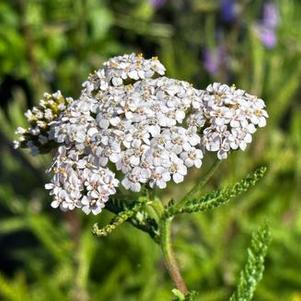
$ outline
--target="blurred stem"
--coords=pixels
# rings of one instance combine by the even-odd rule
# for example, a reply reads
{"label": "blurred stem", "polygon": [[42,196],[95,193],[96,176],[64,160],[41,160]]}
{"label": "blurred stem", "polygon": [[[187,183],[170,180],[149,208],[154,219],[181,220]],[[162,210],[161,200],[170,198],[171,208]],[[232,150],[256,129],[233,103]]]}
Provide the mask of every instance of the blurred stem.
{"label": "blurred stem", "polygon": [[81,259],[83,246],[81,241],[82,239],[81,222],[78,215],[75,211],[69,211],[64,214],[65,219],[67,223],[69,233],[72,240],[74,244],[74,285],[72,292],[73,297],[72,300],[77,301],[88,301],[88,295],[82,275]]}
{"label": "blurred stem", "polygon": [[32,30],[32,25],[28,21],[26,17],[27,15],[27,2],[19,0],[17,4],[20,11],[21,30],[24,38],[27,60],[31,74],[30,79],[31,77],[31,82],[33,89],[34,98],[42,94],[42,91],[45,90],[45,85],[43,84],[42,77],[40,73],[39,65],[36,59],[35,41],[34,40]]}
{"label": "blurred stem", "polygon": [[202,181],[198,182],[180,201],[175,204],[174,207],[175,209],[179,209],[189,200],[193,198],[196,198],[200,196],[201,189],[206,185],[213,175],[220,165],[222,161],[218,159],[216,159],[216,160],[213,164],[208,172],[204,177]]}
{"label": "blurred stem", "polygon": [[164,260],[165,265],[169,274],[175,285],[177,289],[181,291],[184,295],[188,293],[188,290],[185,282],[180,272],[180,270],[176,261],[174,253],[172,246],[171,237],[171,226],[172,218],[167,218],[167,219],[163,217],[161,220],[160,227],[160,243],[163,254]]}

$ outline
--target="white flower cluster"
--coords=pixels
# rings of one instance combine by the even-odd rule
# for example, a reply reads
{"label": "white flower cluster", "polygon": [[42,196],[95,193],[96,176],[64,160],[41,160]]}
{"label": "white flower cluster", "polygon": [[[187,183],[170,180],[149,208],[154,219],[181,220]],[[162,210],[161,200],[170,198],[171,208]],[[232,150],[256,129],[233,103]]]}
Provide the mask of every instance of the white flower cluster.
{"label": "white flower cluster", "polygon": [[201,139],[197,132],[197,128],[193,126],[186,128],[182,125],[186,117],[186,112],[190,107],[192,101],[196,101],[200,94],[188,83],[164,77],[150,79],[137,81],[132,85],[110,86],[103,92],[94,96],[83,93],[79,100],[73,102],[57,122],[53,123],[51,132],[53,139],[59,143],[63,143],[81,152],[85,152],[88,145],[90,153],[98,158],[100,166],[106,167],[111,161],[124,175],[122,182],[124,188],[139,192],[142,184],[148,183],[152,187],[165,188],[167,182],[172,179],[177,183],[182,182],[187,172],[187,167],[201,167],[203,155],[200,143]]}
{"label": "white flower cluster", "polygon": [[[230,151],[238,149],[245,150],[247,146],[252,140],[252,136],[255,132],[257,126],[262,127],[266,126],[266,119],[268,115],[265,109],[265,104],[263,100],[247,93],[243,90],[234,88],[234,86],[230,87],[224,84],[214,83],[209,85],[203,93],[201,103],[193,105],[196,111],[190,117],[190,124],[194,124],[200,127],[204,127],[202,132],[202,143],[207,151],[217,152],[218,159],[226,159]],[[208,123],[208,126],[203,126]]]}
{"label": "white flower cluster", "polygon": [[83,84],[85,93],[88,94],[95,92],[106,91],[110,85],[116,87],[125,84],[129,81],[135,81],[150,78],[152,78],[157,75],[161,76],[165,74],[165,68],[160,62],[156,56],[150,59],[144,59],[141,53],[138,55],[132,54],[126,55],[114,57],[103,64],[102,68],[101,68],[90,75],[88,80]]}
{"label": "white flower cluster", "polygon": [[33,155],[39,154],[41,152],[45,152],[49,151],[48,144],[50,140],[49,133],[49,126],[53,120],[57,118],[61,112],[63,112],[66,108],[73,100],[72,97],[64,98],[59,90],[58,92],[52,94],[46,93],[43,95],[43,99],[40,100],[39,105],[30,110],[25,113],[25,116],[30,126],[27,130],[21,127],[17,127],[16,133],[19,137],[18,141],[14,141],[15,148],[21,147],[30,149]]}
{"label": "white flower cluster", "polygon": [[61,145],[58,149],[57,155],[50,169],[54,175],[51,183],[46,184],[45,188],[50,190],[50,195],[54,196],[51,206],[54,208],[60,207],[63,211],[72,210],[75,208],[81,208],[87,215],[91,212],[96,215],[96,214],[100,213],[110,195],[115,194],[119,182],[115,177],[114,173],[108,169],[100,166],[97,159],[90,154],[86,155],[80,155],[78,151]]}
{"label": "white flower cluster", "polygon": [[[132,54],[113,58],[104,64],[102,68],[93,73],[85,83],[79,99],[70,102],[57,118],[49,123],[48,138],[60,145],[51,170],[54,174],[52,182],[46,186],[54,196],[53,207],[59,207],[65,211],[80,207],[86,213],[99,213],[110,196],[116,192],[116,188],[121,183],[124,188],[136,192],[141,190],[142,185],[153,187],[165,188],[169,181],[182,182],[190,167],[201,167],[203,155],[206,151],[217,152],[218,159],[225,159],[231,149],[245,149],[257,127],[265,126],[267,115],[263,101],[239,89],[216,83],[210,85],[204,90],[197,90],[186,82],[164,77],[165,68],[156,57],[148,60],[139,55]],[[112,170],[118,171],[122,176],[119,183]]]}

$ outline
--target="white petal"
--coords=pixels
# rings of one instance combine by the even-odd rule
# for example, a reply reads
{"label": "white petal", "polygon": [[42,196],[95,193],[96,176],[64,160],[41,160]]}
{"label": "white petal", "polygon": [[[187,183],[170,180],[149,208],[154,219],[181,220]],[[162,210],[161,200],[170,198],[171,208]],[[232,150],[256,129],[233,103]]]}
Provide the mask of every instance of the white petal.
{"label": "white petal", "polygon": [[154,126],[149,126],[148,129],[149,132],[153,137],[157,137],[160,133],[160,126],[156,125],[152,125]]}
{"label": "white petal", "polygon": [[156,185],[161,189],[167,188],[166,187],[167,185],[165,181],[161,180],[159,181],[157,181]]}
{"label": "white petal", "polygon": [[135,156],[133,156],[130,158],[130,162],[131,164],[136,166],[139,165],[140,161],[140,158]]}
{"label": "white petal", "polygon": [[107,129],[108,128],[110,123],[109,122],[107,119],[101,119],[98,123],[99,127],[103,129]]}
{"label": "white petal", "polygon": [[227,156],[227,152],[225,152],[222,150],[220,150],[217,154],[218,159],[222,160],[227,158],[228,154]]}
{"label": "white petal", "polygon": [[180,122],[182,122],[185,117],[185,112],[180,110],[176,111],[176,116],[175,116],[177,121]]}
{"label": "white petal", "polygon": [[124,187],[125,189],[129,190],[131,185],[131,183],[128,178],[124,178],[121,183]]}
{"label": "white petal", "polygon": [[93,216],[94,215],[95,215],[99,214],[102,210],[103,207],[101,206],[97,206],[97,207],[92,209]]}
{"label": "white petal", "polygon": [[184,165],[179,165],[178,168],[178,173],[183,174],[181,175],[186,175],[187,173],[187,167]]}
{"label": "white petal", "polygon": [[111,154],[109,158],[111,162],[115,163],[119,161],[120,159],[120,154],[114,153],[112,154]]}
{"label": "white petal", "polygon": [[55,200],[51,202],[51,207],[54,208],[58,208],[60,204],[60,202],[56,200]]}
{"label": "white petal", "polygon": [[185,165],[188,167],[192,167],[194,165],[194,161],[189,158],[188,157],[185,161]]}
{"label": "white petal", "polygon": [[196,168],[200,168],[202,165],[202,160],[196,160],[195,159],[194,164]]}
{"label": "white petal", "polygon": [[87,133],[88,135],[88,136],[92,137],[94,134],[98,133],[98,132],[97,128],[90,128]]}
{"label": "white petal", "polygon": [[261,127],[265,127],[267,123],[265,118],[264,117],[260,117],[258,122],[258,126]]}
{"label": "white petal", "polygon": [[52,183],[47,183],[46,185],[45,183],[45,188],[46,190],[50,190],[54,188],[54,184]]}
{"label": "white petal", "polygon": [[91,210],[89,206],[84,206],[83,205],[82,210],[86,215],[90,214]]}
{"label": "white petal", "polygon": [[193,146],[194,146],[200,143],[200,137],[197,135],[193,135],[189,137],[189,143]]}
{"label": "white petal", "polygon": [[139,183],[132,183],[131,188],[132,191],[135,192],[139,192],[141,189],[141,184]]}
{"label": "white petal", "polygon": [[123,82],[121,78],[115,77],[114,78],[113,76],[112,81],[113,86],[118,86],[122,85]]}
{"label": "white petal", "polygon": [[165,182],[170,181],[171,178],[170,173],[166,172],[165,171],[162,175],[162,178]]}
{"label": "white petal", "polygon": [[133,70],[129,72],[128,75],[130,78],[137,80],[139,79],[139,75],[138,75],[137,71]]}
{"label": "white petal", "polygon": [[232,121],[231,119],[230,126],[235,128],[240,127],[240,122],[234,119]]}
{"label": "white petal", "polygon": [[256,132],[256,128],[255,128],[254,124],[249,124],[247,128],[248,132],[252,134]]}
{"label": "white petal", "polygon": [[173,175],[173,179],[175,183],[179,183],[183,181],[184,180],[184,176],[178,173],[176,173]]}
{"label": "white petal", "polygon": [[247,145],[247,143],[243,141],[241,141],[239,145],[239,148],[244,151],[246,149]]}
{"label": "white petal", "polygon": [[252,141],[252,135],[247,133],[244,139],[245,142],[247,143],[251,143]]}
{"label": "white petal", "polygon": [[114,126],[117,126],[120,122],[121,121],[119,117],[115,117],[110,119],[110,124]]}

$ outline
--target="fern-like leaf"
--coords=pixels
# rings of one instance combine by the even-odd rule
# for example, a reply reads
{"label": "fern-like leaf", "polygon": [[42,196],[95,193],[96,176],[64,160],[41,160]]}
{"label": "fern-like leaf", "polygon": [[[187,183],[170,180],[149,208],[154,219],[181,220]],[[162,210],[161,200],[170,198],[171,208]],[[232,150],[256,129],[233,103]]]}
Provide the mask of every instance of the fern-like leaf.
{"label": "fern-like leaf", "polygon": [[[140,210],[139,212],[133,215],[129,218],[126,221],[130,223],[135,227],[140,230],[149,234],[152,239],[156,242],[158,242],[159,231],[157,222],[152,218],[149,216],[145,210]],[[130,210],[135,206],[135,201],[133,200],[121,200],[114,198],[112,198],[106,205],[106,209],[113,213],[117,215],[125,211]],[[143,200],[140,201],[143,202]]]}
{"label": "fern-like leaf", "polygon": [[263,177],[266,171],[267,167],[260,167],[240,181],[233,185],[216,191],[213,191],[207,194],[200,199],[193,199],[189,200],[180,208],[177,207],[176,204],[172,204],[166,208],[165,214],[167,218],[182,213],[189,213],[205,211],[216,208],[229,202],[233,198],[241,194],[246,191],[251,187],[255,186],[258,181]]}
{"label": "fern-like leaf", "polygon": [[96,222],[93,226],[92,232],[97,236],[106,236],[113,232],[116,228],[125,222],[136,214],[144,205],[143,203],[137,203],[136,205],[129,209],[127,209],[118,213],[112,220],[109,224],[102,228],[99,228],[97,223]]}
{"label": "fern-like leaf", "polygon": [[251,245],[248,249],[247,254],[247,261],[245,266],[241,273],[238,285],[236,290],[231,297],[229,301],[248,301],[252,300],[256,287],[258,283],[262,278],[263,273],[264,269],[264,262],[267,252],[268,247],[271,239],[270,231],[268,225],[265,225],[261,227],[254,233],[251,241]]}

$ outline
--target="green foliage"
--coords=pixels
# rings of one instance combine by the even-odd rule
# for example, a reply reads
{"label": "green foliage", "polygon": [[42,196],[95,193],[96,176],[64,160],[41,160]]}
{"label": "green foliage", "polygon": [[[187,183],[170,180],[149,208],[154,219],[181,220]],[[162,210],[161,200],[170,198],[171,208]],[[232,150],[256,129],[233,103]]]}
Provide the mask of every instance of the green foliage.
{"label": "green foliage", "polygon": [[177,289],[173,289],[172,292],[172,293],[175,297],[174,301],[183,301],[185,300],[185,296],[182,292]]}
{"label": "green foliage", "polygon": [[247,257],[247,261],[245,266],[241,273],[238,285],[236,290],[232,296],[231,295],[230,301],[249,301],[253,299],[254,292],[258,283],[262,279],[264,268],[264,262],[270,242],[271,236],[269,228],[267,225],[264,225],[254,233],[251,241],[251,245],[248,249]]}
{"label": "green foliage", "polygon": [[185,295],[181,293],[178,289],[173,289],[172,292],[175,297],[173,300],[176,301],[193,301],[197,299],[195,299],[198,295],[198,293],[194,291],[191,291],[189,292]]}
{"label": "green foliage", "polygon": [[192,199],[185,202],[181,208],[177,208],[177,206],[173,203],[168,207],[166,209],[166,216],[172,216],[183,213],[191,213],[205,211],[213,209],[221,206],[229,202],[233,198],[238,196],[244,192],[248,191],[249,188],[255,186],[258,181],[263,177],[266,171],[267,167],[260,167],[252,173],[248,175],[240,181],[228,187],[218,190],[210,192],[200,199]]}
{"label": "green foliage", "polygon": [[16,279],[14,283],[12,283],[2,275],[0,275],[0,290],[1,294],[5,299],[6,300],[13,301],[17,301],[26,300],[24,301],[30,300],[29,297],[23,275],[19,275]]}
{"label": "green foliage", "polygon": [[92,232],[97,236],[106,236],[110,234],[119,226],[135,215],[140,210],[141,210],[144,205],[143,203],[139,203],[135,205],[134,204],[133,208],[125,210],[120,212],[113,218],[111,222],[104,227],[103,228],[99,228],[97,223],[93,225],[93,229]]}
{"label": "green foliage", "polygon": [[[112,198],[107,204],[106,209],[117,215],[129,212],[131,216],[126,220],[129,222],[136,228],[145,232],[150,235],[153,240],[157,242],[158,240],[159,232],[158,228],[158,224],[153,215],[152,216],[153,211],[152,207],[147,205],[148,201],[147,198],[141,195],[138,199],[138,204],[136,206],[133,200],[121,199]],[[132,211],[135,206],[139,208],[144,207],[145,210],[136,211],[132,215]]]}

